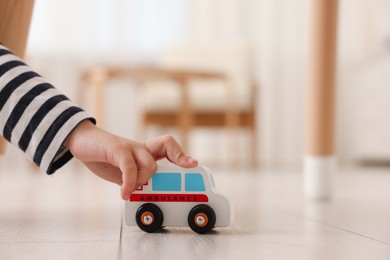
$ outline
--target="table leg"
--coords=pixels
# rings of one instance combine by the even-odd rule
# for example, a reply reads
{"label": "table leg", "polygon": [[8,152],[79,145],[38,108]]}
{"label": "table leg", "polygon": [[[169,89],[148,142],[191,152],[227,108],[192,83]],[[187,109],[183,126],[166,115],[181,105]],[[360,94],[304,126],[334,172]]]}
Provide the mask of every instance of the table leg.
{"label": "table leg", "polygon": [[311,29],[307,69],[308,75],[307,81],[306,128],[306,154],[304,160],[304,192],[307,197],[318,199],[326,199],[331,196],[332,188],[332,175],[335,167],[334,144],[334,92],[336,49],[337,13],[338,0],[310,0],[311,5],[310,12],[311,17],[310,21]]}

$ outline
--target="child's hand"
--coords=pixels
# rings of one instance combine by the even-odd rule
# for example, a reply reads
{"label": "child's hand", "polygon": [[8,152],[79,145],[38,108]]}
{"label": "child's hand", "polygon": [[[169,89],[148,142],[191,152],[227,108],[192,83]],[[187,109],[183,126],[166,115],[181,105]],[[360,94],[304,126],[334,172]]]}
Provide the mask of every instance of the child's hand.
{"label": "child's hand", "polygon": [[197,166],[198,162],[190,157],[185,155],[181,147],[172,136],[162,136],[153,138],[143,143],[120,137],[107,132],[97,127],[87,120],[85,120],[78,125],[71,133],[65,141],[65,144],[74,156],[80,160],[94,173],[104,179],[121,185],[121,195],[123,200],[128,200],[131,194],[135,189],[149,180],[157,168],[156,160],[166,158],[179,166],[188,168]]}

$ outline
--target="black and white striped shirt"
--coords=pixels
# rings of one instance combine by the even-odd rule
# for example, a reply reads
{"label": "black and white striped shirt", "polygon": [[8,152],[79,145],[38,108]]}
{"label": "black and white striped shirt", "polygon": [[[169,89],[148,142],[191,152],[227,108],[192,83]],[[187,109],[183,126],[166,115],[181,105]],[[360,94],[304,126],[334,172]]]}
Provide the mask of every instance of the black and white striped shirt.
{"label": "black and white striped shirt", "polygon": [[45,80],[8,49],[0,44],[0,132],[3,137],[26,153],[27,157],[37,164],[41,170],[49,174],[53,173],[67,162],[73,157],[70,152],[63,144],[66,138],[73,129],[83,120],[88,119],[94,122],[96,121],[83,110],[77,106],[64,95]]}

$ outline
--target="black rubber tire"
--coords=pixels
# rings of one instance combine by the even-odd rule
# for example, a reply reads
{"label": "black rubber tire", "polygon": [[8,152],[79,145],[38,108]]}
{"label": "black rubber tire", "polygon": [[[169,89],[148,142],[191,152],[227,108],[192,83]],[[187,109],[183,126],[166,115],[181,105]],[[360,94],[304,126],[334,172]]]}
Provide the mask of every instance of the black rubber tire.
{"label": "black rubber tire", "polygon": [[[206,233],[210,231],[214,228],[216,221],[216,215],[213,209],[209,206],[205,204],[201,204],[192,208],[188,216],[188,224],[193,231],[197,233],[202,234]],[[197,224],[195,219],[198,215],[202,215],[206,220],[205,224],[201,225]]]}
{"label": "black rubber tire", "polygon": [[[154,204],[148,203],[139,207],[136,213],[136,222],[139,228],[144,231],[150,233],[154,232],[162,227],[163,219],[163,214],[160,208]],[[152,215],[153,219],[152,223],[148,224],[143,223],[142,219],[142,215],[146,212],[148,212]]]}

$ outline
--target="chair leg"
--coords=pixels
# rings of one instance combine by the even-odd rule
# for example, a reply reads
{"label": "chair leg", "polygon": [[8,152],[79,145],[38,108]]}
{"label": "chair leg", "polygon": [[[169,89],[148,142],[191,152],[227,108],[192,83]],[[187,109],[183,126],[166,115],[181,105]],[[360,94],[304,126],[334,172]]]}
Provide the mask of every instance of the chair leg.
{"label": "chair leg", "polygon": [[227,90],[228,90],[227,95],[227,104],[225,114],[226,126],[227,126],[230,142],[230,146],[229,148],[231,156],[229,166],[233,168],[238,168],[239,164],[239,157],[237,156],[237,152],[239,148],[238,132],[240,120],[235,97],[233,90],[232,83],[228,80],[226,80]]}
{"label": "chair leg", "polygon": [[106,72],[103,68],[95,68],[92,73],[91,76],[90,80],[91,80],[94,93],[93,94],[93,106],[94,116],[96,117],[97,121],[97,125],[104,128],[105,127],[104,106],[105,106],[104,101],[104,91],[108,80]]}
{"label": "chair leg", "polygon": [[258,167],[258,155],[259,157],[258,150],[258,142],[256,128],[252,126],[250,129],[251,135],[250,154],[251,152],[250,158],[251,156],[251,163],[250,161],[251,166],[253,169],[257,169]]}
{"label": "chair leg", "polygon": [[193,116],[192,109],[190,104],[190,100],[188,90],[188,84],[187,79],[180,79],[176,81],[178,83],[180,88],[181,94],[180,112],[178,120],[181,133],[182,141],[182,146],[185,153],[191,152],[189,150],[189,136],[190,132],[193,122]]}
{"label": "chair leg", "polygon": [[229,125],[228,126],[228,139],[230,140],[229,145],[229,149],[231,157],[231,158],[228,159],[230,160],[228,166],[234,169],[238,168],[239,164],[239,157],[237,154],[237,153],[239,150],[239,137],[238,128],[235,124],[231,124]]}

